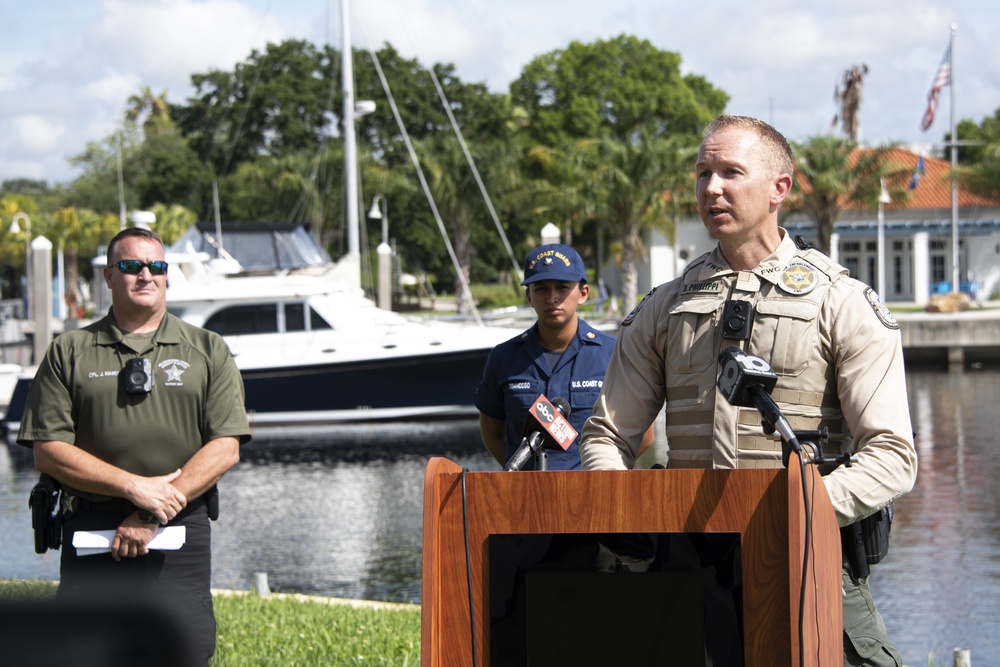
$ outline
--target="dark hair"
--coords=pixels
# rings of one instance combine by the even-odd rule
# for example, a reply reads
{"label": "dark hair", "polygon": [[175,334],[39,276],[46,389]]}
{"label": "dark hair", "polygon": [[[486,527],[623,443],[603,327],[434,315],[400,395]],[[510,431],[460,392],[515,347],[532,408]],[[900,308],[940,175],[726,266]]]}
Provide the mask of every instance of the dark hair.
{"label": "dark hair", "polygon": [[158,243],[161,247],[165,247],[163,242],[159,235],[152,231],[144,228],[132,227],[120,231],[110,242],[107,248],[107,261],[109,265],[112,263],[115,249],[119,242],[125,238],[134,237],[143,238]]}
{"label": "dark hair", "polygon": [[762,156],[769,166],[775,171],[775,175],[785,173],[790,175],[794,173],[794,160],[792,151],[785,137],[768,123],[752,117],[724,114],[720,114],[703,130],[703,137],[707,138],[718,131],[729,128],[737,128],[746,129],[754,132],[761,141],[763,152]]}

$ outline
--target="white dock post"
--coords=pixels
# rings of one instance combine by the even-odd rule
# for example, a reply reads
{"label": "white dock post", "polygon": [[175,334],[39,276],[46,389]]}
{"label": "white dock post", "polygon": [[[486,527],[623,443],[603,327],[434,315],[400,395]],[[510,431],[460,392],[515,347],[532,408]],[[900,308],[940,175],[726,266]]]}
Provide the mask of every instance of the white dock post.
{"label": "white dock post", "polygon": [[270,595],[270,591],[268,583],[268,576],[266,572],[255,572],[254,577],[255,581],[254,586],[254,590],[259,597],[267,597]]}

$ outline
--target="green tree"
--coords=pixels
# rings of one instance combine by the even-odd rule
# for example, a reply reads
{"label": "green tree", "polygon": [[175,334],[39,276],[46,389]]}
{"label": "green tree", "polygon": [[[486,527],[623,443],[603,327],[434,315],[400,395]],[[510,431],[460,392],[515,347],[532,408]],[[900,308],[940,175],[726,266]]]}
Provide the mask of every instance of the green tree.
{"label": "green tree", "polygon": [[139,94],[129,97],[125,117],[127,121],[137,123],[140,118],[144,117],[144,127],[150,129],[156,126],[170,123],[170,108],[166,99],[167,93],[166,88],[158,95],[154,94],[148,86],[143,86]]}
{"label": "green tree", "polygon": [[624,306],[629,309],[636,301],[636,260],[644,251],[641,241],[643,229],[661,224],[670,235],[663,195],[682,179],[690,183],[690,148],[706,124],[725,108],[729,96],[712,86],[703,76],[680,73],[681,55],[657,49],[647,41],[624,35],[590,44],[572,42],[568,48],[547,53],[532,60],[511,87],[512,104],[525,109],[531,120],[522,132],[526,138],[529,169],[564,192],[554,204],[569,231],[593,214],[615,234],[620,252]]}
{"label": "green tree", "polygon": [[22,220],[18,224],[19,232],[10,232],[10,226],[17,214],[27,215],[31,222],[31,236],[44,235],[46,230],[45,221],[40,213],[38,204],[33,197],[23,194],[5,194],[0,200],[0,290],[8,299],[15,295],[23,297],[21,286],[21,277],[25,275],[26,246],[30,241],[26,222]]}
{"label": "green tree", "polygon": [[619,266],[621,272],[623,309],[631,310],[637,302],[637,261],[646,257],[641,231],[650,228],[660,228],[669,239],[673,237],[677,203],[669,207],[670,193],[680,191],[681,180],[690,188],[692,138],[682,136],[665,138],[650,131],[640,131],[631,142],[606,138],[586,141],[581,144],[579,158],[584,163],[587,189],[593,193],[596,218],[604,221],[621,248]]}
{"label": "green tree", "polygon": [[197,223],[198,217],[196,213],[178,204],[169,204],[156,203],[150,209],[156,216],[155,230],[164,242],[168,246],[181,237],[188,228]]}
{"label": "green tree", "polygon": [[210,200],[210,174],[174,125],[161,125],[144,128],[145,137],[129,161],[130,169],[127,182],[136,192],[138,204],[142,209],[151,209],[155,204],[180,205],[193,210],[207,211]]}
{"label": "green tree", "polygon": [[216,70],[190,77],[196,93],[185,105],[171,106],[170,113],[203,163],[212,165],[213,172],[224,177],[241,164],[262,156],[284,157],[297,153],[316,152],[323,136],[331,134],[334,121],[334,90],[339,89],[336,50],[322,49],[302,40],[289,40],[279,44],[269,44],[263,52],[255,50],[231,72]]}
{"label": "green tree", "polygon": [[118,175],[120,159],[124,188],[124,200],[127,210],[141,208],[138,189],[133,186],[134,168],[142,138],[140,130],[134,123],[126,123],[120,131],[110,134],[100,141],[88,142],[83,152],[70,158],[70,163],[81,169],[81,174],[68,187],[63,206],[72,206],[78,209],[88,209],[102,213],[118,213],[120,208]]}
{"label": "green tree", "polygon": [[969,145],[960,146],[958,159],[960,164],[959,178],[962,187],[981,195],[989,197],[1000,198],[1000,107],[991,116],[987,117],[978,125],[972,120],[964,120],[957,126],[957,133],[962,142],[969,142]]}
{"label": "green tree", "polygon": [[[488,210],[460,144],[455,136],[442,133],[419,144],[430,189],[454,252],[458,265],[454,278],[455,295],[469,297],[464,287],[472,278],[472,266],[479,247],[500,245],[497,241],[489,241],[497,236]],[[517,156],[511,143],[502,139],[491,142],[481,142],[468,146],[484,181],[496,185],[493,193],[514,191],[518,186]],[[458,298],[459,313],[468,313],[471,303],[465,298]]]}
{"label": "green tree", "polygon": [[572,42],[566,49],[553,51],[534,58],[511,86],[512,102],[526,110],[532,120],[526,131],[535,143],[556,147],[562,138],[598,138],[606,136],[623,139],[639,129],[654,135],[695,134],[726,106],[728,96],[697,75],[682,75],[680,71],[681,56],[677,53],[656,49],[649,41],[623,35],[609,40],[600,40],[591,44]]}
{"label": "green tree", "polygon": [[905,187],[911,172],[888,158],[890,146],[863,149],[854,143],[828,135],[810,138],[805,144],[792,144],[799,187],[795,188],[786,204],[787,211],[804,211],[817,226],[816,246],[824,253],[829,253],[833,229],[842,210],[851,203],[875,208],[881,191],[881,179],[885,179],[894,202],[904,201],[910,196]]}

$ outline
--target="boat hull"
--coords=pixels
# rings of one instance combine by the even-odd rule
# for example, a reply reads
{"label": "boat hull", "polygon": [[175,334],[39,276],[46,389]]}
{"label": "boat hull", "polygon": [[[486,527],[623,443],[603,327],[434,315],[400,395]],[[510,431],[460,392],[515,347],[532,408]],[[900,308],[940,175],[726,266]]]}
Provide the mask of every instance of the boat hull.
{"label": "boat hull", "polygon": [[[252,427],[317,426],[356,422],[462,418],[475,417],[474,394],[490,349],[474,349],[408,357],[398,357],[275,368],[241,369],[245,390],[245,403]],[[15,386],[3,425],[8,443],[14,443],[31,379],[23,375]]]}
{"label": "boat hull", "polygon": [[474,393],[490,350],[478,349],[408,357],[399,357],[274,369],[242,370],[248,413],[254,425],[280,426],[332,424],[342,422],[461,417],[475,416]]}

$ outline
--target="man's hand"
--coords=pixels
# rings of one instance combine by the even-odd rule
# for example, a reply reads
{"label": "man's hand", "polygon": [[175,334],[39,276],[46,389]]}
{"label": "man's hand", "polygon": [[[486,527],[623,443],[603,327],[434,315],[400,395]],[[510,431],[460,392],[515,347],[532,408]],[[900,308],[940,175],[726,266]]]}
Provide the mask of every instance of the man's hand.
{"label": "man's hand", "polygon": [[132,512],[118,527],[110,546],[111,554],[115,561],[119,561],[123,558],[134,558],[149,553],[148,545],[159,527],[157,523],[144,523],[138,517],[138,512]]}
{"label": "man's hand", "polygon": [[181,475],[182,470],[178,469],[170,474],[154,477],[133,477],[127,498],[139,508],[148,510],[157,518],[160,524],[166,524],[172,519],[186,506],[187,500],[184,494],[175,488],[171,483]]}

